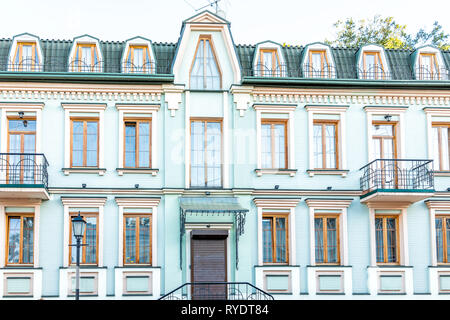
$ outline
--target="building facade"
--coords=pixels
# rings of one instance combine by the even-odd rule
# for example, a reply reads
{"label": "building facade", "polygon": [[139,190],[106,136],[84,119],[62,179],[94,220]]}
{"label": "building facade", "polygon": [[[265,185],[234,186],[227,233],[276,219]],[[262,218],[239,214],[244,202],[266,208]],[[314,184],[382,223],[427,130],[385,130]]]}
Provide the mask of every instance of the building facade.
{"label": "building facade", "polygon": [[89,35],[66,40],[43,40],[29,33],[0,40],[0,299],[72,299],[74,293],[75,257],[70,217],[80,213],[87,222],[81,257],[81,294],[84,299],[158,299],[170,293],[169,298],[201,298],[202,290],[189,283],[228,282],[227,290],[214,283],[206,289],[208,295],[225,299],[240,294],[242,298],[264,298],[267,292],[276,299],[446,299],[450,290],[450,180],[450,83],[449,78],[450,54],[431,46],[408,50],[388,50],[372,43],[358,48],[333,48],[321,43],[291,47],[268,41],[252,45],[235,45],[229,22],[207,10],[183,21],[178,43],[155,43],[139,36],[123,42],[105,42]]}

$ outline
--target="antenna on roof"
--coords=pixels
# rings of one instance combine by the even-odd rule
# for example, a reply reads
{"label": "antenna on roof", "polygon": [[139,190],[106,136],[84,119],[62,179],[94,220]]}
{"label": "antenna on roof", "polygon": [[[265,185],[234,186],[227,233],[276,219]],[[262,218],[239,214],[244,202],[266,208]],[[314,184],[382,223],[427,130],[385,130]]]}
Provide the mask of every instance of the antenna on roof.
{"label": "antenna on roof", "polygon": [[208,7],[214,7],[215,14],[216,14],[224,18],[226,14],[224,10],[220,8],[218,4],[221,0],[208,0],[208,4],[196,9],[193,5],[186,0],[183,0],[196,11],[198,11]]}

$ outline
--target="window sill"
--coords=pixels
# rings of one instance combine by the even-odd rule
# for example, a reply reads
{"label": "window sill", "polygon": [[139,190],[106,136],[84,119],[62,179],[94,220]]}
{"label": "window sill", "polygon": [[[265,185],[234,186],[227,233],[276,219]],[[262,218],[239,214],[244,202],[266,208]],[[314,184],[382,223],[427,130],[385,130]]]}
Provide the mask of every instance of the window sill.
{"label": "window sill", "polygon": [[152,174],[150,175],[155,176],[158,174],[159,170],[160,169],[148,168],[116,168],[116,172],[117,171],[119,176],[121,176],[124,174]]}
{"label": "window sill", "polygon": [[284,175],[288,175],[292,177],[294,177],[297,172],[297,169],[255,169],[254,171],[258,177],[262,176],[264,174],[271,174]]}
{"label": "window sill", "polygon": [[437,177],[450,177],[450,171],[433,171],[434,176]]}
{"label": "window sill", "polygon": [[306,171],[308,173],[310,177],[314,177],[314,175],[340,175],[344,178],[346,177],[349,171],[350,170],[331,169],[310,169]]}
{"label": "window sill", "polygon": [[106,168],[96,168],[84,167],[82,168],[62,168],[62,172],[63,171],[65,175],[69,175],[71,173],[80,173],[97,174],[101,176],[102,176],[105,174],[106,170]]}

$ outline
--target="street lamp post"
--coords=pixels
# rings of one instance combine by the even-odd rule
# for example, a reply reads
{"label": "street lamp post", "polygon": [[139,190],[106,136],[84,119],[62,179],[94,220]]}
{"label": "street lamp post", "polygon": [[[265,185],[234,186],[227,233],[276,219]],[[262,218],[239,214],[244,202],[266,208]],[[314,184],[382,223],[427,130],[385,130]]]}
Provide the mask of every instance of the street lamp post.
{"label": "street lamp post", "polygon": [[82,245],[81,242],[83,238],[85,230],[86,225],[86,221],[80,216],[80,211],[76,217],[72,219],[72,224],[73,236],[75,237],[76,241],[76,290],[75,294],[76,300],[79,300],[79,287],[80,271],[79,273],[80,265],[80,249]]}

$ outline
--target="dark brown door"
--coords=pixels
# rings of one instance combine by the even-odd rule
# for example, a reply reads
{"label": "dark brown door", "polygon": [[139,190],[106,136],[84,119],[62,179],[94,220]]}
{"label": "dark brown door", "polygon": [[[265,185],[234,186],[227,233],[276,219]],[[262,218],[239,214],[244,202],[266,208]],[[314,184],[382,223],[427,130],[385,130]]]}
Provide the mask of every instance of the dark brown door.
{"label": "dark brown door", "polygon": [[226,285],[222,284],[215,284],[218,282],[227,282],[226,276],[227,272],[226,263],[226,239],[229,233],[225,230],[192,230],[191,249],[191,282],[193,282],[191,295],[193,300],[225,300],[227,296],[226,294],[227,290]]}

